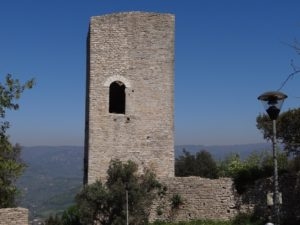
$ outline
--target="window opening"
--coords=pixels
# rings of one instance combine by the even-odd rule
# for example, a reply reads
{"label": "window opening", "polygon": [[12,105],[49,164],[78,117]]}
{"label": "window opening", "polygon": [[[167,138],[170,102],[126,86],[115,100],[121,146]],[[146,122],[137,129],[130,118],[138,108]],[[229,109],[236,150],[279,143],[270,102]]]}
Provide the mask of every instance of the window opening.
{"label": "window opening", "polygon": [[122,82],[118,81],[114,81],[116,82],[111,83],[109,90],[109,113],[124,114],[125,114],[125,99],[126,101],[125,94],[125,86]]}

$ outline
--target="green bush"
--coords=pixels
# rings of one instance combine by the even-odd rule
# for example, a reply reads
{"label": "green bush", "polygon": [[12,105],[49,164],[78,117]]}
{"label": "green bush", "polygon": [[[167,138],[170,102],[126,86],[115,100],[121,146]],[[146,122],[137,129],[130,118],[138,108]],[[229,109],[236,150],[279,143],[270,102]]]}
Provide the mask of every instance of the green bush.
{"label": "green bush", "polygon": [[241,213],[237,215],[232,221],[231,225],[262,225],[265,223],[259,219],[252,215],[250,215],[245,213]]}
{"label": "green bush", "polygon": [[197,176],[214,179],[218,178],[218,169],[217,164],[211,155],[208,151],[203,150],[194,154],[189,153],[189,152],[184,149],[183,150],[183,154],[176,158],[175,163],[175,175],[180,177],[193,176]]}
{"label": "green bush", "polygon": [[183,204],[183,201],[181,195],[177,194],[174,194],[171,199],[172,208],[174,209],[179,208],[179,206]]}
{"label": "green bush", "polygon": [[[254,152],[248,156],[245,160],[241,160],[238,154],[231,154],[224,160],[219,163],[219,175],[222,177],[229,177],[233,178],[235,187],[239,194],[244,193],[248,188],[254,184],[256,180],[272,176],[273,174],[273,159],[271,151],[264,151],[262,152]],[[279,174],[285,173],[288,169],[289,164],[288,163],[288,158],[285,152],[278,151],[277,155],[278,163],[278,170]]]}

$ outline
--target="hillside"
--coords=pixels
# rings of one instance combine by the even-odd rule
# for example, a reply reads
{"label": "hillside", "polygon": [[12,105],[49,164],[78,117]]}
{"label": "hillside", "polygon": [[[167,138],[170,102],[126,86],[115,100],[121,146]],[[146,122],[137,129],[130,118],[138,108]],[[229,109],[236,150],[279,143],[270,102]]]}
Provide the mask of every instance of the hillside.
{"label": "hillside", "polygon": [[[27,165],[26,171],[18,181],[18,186],[22,192],[19,205],[30,209],[31,218],[42,217],[47,217],[50,213],[54,213],[62,211],[72,204],[74,199],[75,194],[79,191],[82,186],[83,174],[83,147],[73,146],[50,147],[48,146],[39,146],[35,147],[23,147],[21,156]],[[269,144],[263,144],[238,145],[218,146],[184,145],[175,147],[175,156],[177,157],[182,153],[182,149],[185,149],[190,152],[194,153],[201,150],[208,150],[216,160],[222,159],[231,153],[238,153],[243,159],[252,152],[255,151],[259,151],[272,148]]]}
{"label": "hillside", "polygon": [[27,165],[26,171],[18,181],[18,185],[22,192],[22,195],[20,201],[20,205],[24,207],[29,208],[31,217],[33,218],[38,217],[43,217],[56,212],[66,209],[73,201],[75,195],[80,189],[82,185],[83,175],[83,147],[68,146],[58,147],[53,147],[40,146],[36,147],[23,147],[21,156]]}

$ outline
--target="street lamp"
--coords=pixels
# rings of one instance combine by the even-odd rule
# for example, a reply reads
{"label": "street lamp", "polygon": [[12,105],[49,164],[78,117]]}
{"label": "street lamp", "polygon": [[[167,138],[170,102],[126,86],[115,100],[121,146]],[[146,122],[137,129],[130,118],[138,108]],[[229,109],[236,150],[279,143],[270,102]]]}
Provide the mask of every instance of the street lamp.
{"label": "street lamp", "polygon": [[276,221],[276,225],[279,225],[279,194],[278,173],[277,159],[276,144],[276,121],[280,112],[282,104],[287,97],[284,93],[276,91],[272,91],[270,92],[266,92],[259,96],[258,99],[262,102],[265,109],[273,123],[273,136],[272,140],[273,152],[274,176],[274,192],[273,196],[274,212],[274,218]]}
{"label": "street lamp", "polygon": [[129,223],[129,215],[128,200],[128,190],[129,190],[128,186],[128,182],[126,182],[125,185],[126,199],[126,225],[130,224]]}

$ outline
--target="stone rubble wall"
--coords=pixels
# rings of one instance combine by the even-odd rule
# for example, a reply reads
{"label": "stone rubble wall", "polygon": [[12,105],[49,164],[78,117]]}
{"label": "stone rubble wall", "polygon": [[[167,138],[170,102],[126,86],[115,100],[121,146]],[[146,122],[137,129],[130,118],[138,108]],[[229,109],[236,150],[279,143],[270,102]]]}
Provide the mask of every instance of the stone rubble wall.
{"label": "stone rubble wall", "polygon": [[[157,199],[152,208],[150,215],[150,221],[160,220],[167,221],[187,221],[199,219],[228,220],[234,217],[239,212],[236,203],[236,192],[233,186],[233,182],[231,178],[211,179],[196,177],[175,177],[173,178],[167,178],[161,181],[167,188],[167,194],[161,199]],[[172,207],[172,197],[177,194],[182,200],[182,204],[177,207]]]}
{"label": "stone rubble wall", "polygon": [[29,224],[28,217],[28,209],[22,208],[1,208],[0,211],[0,225],[27,225]]}
{"label": "stone rubble wall", "polygon": [[[160,220],[165,221],[174,221],[174,222],[195,220],[200,219],[225,220],[229,220],[233,218],[239,213],[253,213],[262,219],[266,219],[272,215],[272,207],[267,205],[267,193],[273,191],[273,182],[272,178],[263,179],[256,181],[254,185],[250,186],[245,193],[238,194],[234,186],[233,180],[230,178],[210,179],[198,177],[176,177],[172,178],[167,178],[159,180],[167,187],[166,195],[159,199],[155,200],[150,213],[150,221]],[[284,174],[279,177],[279,188],[282,195],[282,204],[280,208],[281,221],[287,224],[300,224],[300,172],[292,174]],[[175,195],[181,196],[182,204],[178,207],[173,207],[171,198]]]}

